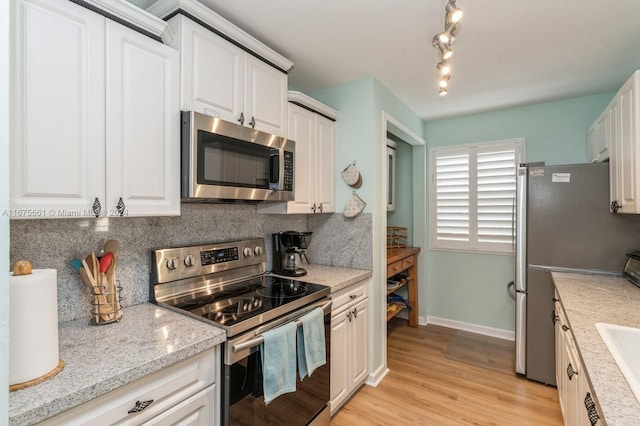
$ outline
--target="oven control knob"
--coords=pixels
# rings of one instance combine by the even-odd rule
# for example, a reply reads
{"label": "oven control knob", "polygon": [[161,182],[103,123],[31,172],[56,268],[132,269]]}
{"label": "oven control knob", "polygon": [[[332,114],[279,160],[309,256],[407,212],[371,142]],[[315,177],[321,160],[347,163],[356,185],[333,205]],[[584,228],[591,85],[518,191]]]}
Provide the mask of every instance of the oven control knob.
{"label": "oven control knob", "polygon": [[253,254],[253,250],[251,248],[247,247],[245,249],[244,247],[243,253],[245,257],[251,257]]}
{"label": "oven control knob", "polygon": [[193,255],[189,255],[185,257],[184,262],[185,266],[188,267],[193,267],[195,263],[194,257]]}
{"label": "oven control knob", "polygon": [[174,270],[177,268],[179,259],[175,257],[172,257],[168,259],[166,263],[168,269],[170,270]]}
{"label": "oven control knob", "polygon": [[261,246],[256,246],[254,249],[254,253],[256,256],[260,256],[263,252],[263,250]]}

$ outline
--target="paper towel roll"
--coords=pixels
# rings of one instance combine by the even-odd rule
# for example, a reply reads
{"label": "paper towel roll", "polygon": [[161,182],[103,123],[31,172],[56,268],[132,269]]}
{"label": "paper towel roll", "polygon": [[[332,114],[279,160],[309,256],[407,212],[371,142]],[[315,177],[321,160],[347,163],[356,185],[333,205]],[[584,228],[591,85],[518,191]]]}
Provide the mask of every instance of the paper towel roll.
{"label": "paper towel roll", "polygon": [[53,269],[35,269],[28,275],[10,276],[10,309],[9,313],[10,343],[10,354],[9,373],[10,385],[26,382],[40,377],[50,372],[56,368],[59,362],[57,296],[57,271]]}

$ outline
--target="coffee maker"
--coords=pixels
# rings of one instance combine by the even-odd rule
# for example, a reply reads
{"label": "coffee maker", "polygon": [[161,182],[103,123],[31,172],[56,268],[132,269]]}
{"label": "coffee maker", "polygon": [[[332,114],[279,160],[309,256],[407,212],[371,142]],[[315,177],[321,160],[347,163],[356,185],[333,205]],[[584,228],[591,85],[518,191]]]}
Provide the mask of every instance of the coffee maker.
{"label": "coffee maker", "polygon": [[296,277],[306,275],[307,271],[303,268],[299,267],[299,264],[305,263],[309,264],[306,254],[307,249],[311,239],[312,232],[284,231],[272,235],[273,239],[273,272],[277,274]]}

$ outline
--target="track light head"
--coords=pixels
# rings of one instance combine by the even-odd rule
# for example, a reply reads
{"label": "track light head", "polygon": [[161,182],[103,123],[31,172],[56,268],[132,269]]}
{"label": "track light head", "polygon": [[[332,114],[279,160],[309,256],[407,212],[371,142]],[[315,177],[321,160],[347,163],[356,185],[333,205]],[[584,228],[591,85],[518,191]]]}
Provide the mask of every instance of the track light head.
{"label": "track light head", "polygon": [[446,89],[448,87],[448,83],[451,77],[450,75],[444,75],[446,76],[442,76],[441,80],[439,82],[439,87],[442,88]]}
{"label": "track light head", "polygon": [[439,92],[439,96],[443,96],[447,95],[448,91],[447,92],[447,88],[440,87]]}
{"label": "track light head", "polygon": [[455,0],[450,0],[447,4],[445,9],[446,11],[447,21],[455,24],[461,20],[463,15],[463,11],[455,5]]}
{"label": "track light head", "polygon": [[444,61],[440,61],[437,65],[437,68],[439,72],[442,76],[449,75],[451,70],[450,66],[448,65],[446,61],[442,60]]}
{"label": "track light head", "polygon": [[437,34],[434,38],[434,43],[439,42],[443,44],[448,44],[450,41],[451,34],[447,31],[441,31],[443,32]]}

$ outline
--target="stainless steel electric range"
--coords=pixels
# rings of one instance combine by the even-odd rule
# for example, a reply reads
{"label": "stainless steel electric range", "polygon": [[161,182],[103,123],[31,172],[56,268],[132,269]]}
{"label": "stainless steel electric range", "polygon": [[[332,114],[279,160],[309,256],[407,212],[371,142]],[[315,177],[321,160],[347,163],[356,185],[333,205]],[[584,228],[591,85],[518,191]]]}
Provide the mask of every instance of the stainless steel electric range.
{"label": "stainless steel electric range", "polygon": [[[221,368],[222,404],[221,425],[308,425],[329,425],[329,398],[330,310],[329,287],[266,274],[266,252],[263,238],[249,240],[215,243],[203,245],[160,249],[151,252],[151,301],[165,307],[225,329],[227,336]],[[324,309],[327,363],[303,381],[297,380],[295,392],[282,395],[266,406],[262,397],[260,368],[255,361],[262,341],[261,333],[299,318],[317,307]]]}

